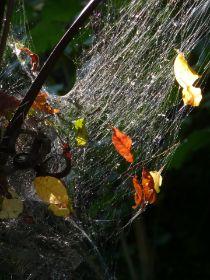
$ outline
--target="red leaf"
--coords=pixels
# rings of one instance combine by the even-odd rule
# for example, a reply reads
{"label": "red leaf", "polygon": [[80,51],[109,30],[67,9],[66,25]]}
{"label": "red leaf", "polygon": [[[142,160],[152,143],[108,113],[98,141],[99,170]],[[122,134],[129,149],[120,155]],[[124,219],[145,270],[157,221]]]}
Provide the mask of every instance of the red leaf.
{"label": "red leaf", "polygon": [[64,143],[63,146],[63,154],[67,159],[71,160],[72,159],[72,155],[70,147],[68,143]]}
{"label": "red leaf", "polygon": [[124,133],[122,132],[118,129],[113,127],[112,130],[113,130],[112,141],[112,142],[119,154],[123,156],[127,161],[131,163],[134,161],[132,153],[131,154],[132,139]]}
{"label": "red leaf", "polygon": [[22,52],[26,53],[28,56],[29,54],[29,56],[31,60],[31,66],[32,64],[31,71],[33,71],[34,72],[38,70],[39,66],[39,56],[31,51],[30,49],[26,48],[20,48],[19,51]]}
{"label": "red leaf", "polygon": [[9,113],[14,112],[18,106],[19,106],[21,101],[15,97],[7,94],[1,91],[0,92],[0,115],[4,115],[4,116],[8,114]]}
{"label": "red leaf", "polygon": [[135,205],[131,207],[134,209],[139,206],[140,206],[142,202],[144,204],[146,203],[153,204],[156,200],[157,195],[155,190],[154,187],[154,180],[149,171],[145,169],[143,169],[142,172],[142,180],[141,185],[139,182],[136,176],[133,177],[133,185],[135,189],[135,198],[134,196],[135,201]]}
{"label": "red leaf", "polygon": [[135,177],[134,175],[133,180],[133,184],[136,191],[135,194],[134,198],[135,200],[135,205],[131,207],[134,209],[141,204],[142,200],[142,187],[139,182],[136,175]]}
{"label": "red leaf", "polygon": [[142,171],[142,181],[144,196],[144,201],[148,202],[149,204],[153,204],[156,200],[157,194],[156,196],[156,192],[154,188],[154,182],[153,178],[148,170],[144,169]]}
{"label": "red leaf", "polygon": [[48,94],[45,92],[39,92],[32,106],[33,109],[37,110],[50,114],[54,114],[59,112],[59,110],[57,109],[55,109],[48,104],[47,99]]}

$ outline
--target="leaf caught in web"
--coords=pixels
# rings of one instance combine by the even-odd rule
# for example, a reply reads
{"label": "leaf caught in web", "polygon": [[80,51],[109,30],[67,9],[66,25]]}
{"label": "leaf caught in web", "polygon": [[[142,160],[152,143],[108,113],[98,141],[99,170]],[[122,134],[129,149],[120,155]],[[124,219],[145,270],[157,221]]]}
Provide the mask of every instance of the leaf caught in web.
{"label": "leaf caught in web", "polygon": [[14,219],[16,218],[22,213],[23,209],[23,203],[18,196],[14,191],[9,191],[12,197],[11,199],[7,199],[6,197],[3,198],[1,206],[0,215],[0,219]]}
{"label": "leaf caught in web", "polygon": [[47,100],[48,94],[45,92],[39,92],[32,106],[33,109],[38,110],[42,112],[50,114],[54,114],[59,113],[60,110],[59,109],[55,109],[48,104]]}
{"label": "leaf caught in web", "polygon": [[71,210],[67,207],[61,207],[54,204],[50,204],[48,207],[49,210],[52,211],[55,216],[65,217],[69,216],[72,211],[69,211]]}
{"label": "leaf caught in web", "polygon": [[142,197],[143,195],[142,191],[142,187],[139,182],[136,175],[135,177],[134,175],[133,180],[133,185],[135,189],[136,192],[135,193],[134,200],[135,198],[135,205],[131,207],[134,209],[140,205],[142,201]]}
{"label": "leaf caught in web", "polygon": [[18,46],[18,44],[16,44],[16,52],[17,56],[20,56],[21,53],[25,53],[30,57],[31,61],[31,70],[32,72],[36,72],[38,70],[39,66],[39,56],[31,51],[31,50],[25,47]]}
{"label": "leaf caught in web", "polygon": [[112,135],[112,142],[119,154],[124,157],[127,161],[131,163],[134,161],[133,156],[131,152],[132,140],[129,136],[119,130],[119,129],[112,127],[113,134]]}
{"label": "leaf caught in web", "polygon": [[147,203],[152,204],[156,201],[157,195],[160,191],[160,187],[162,183],[162,177],[159,171],[150,171],[150,172],[144,168],[142,171],[142,182],[140,183],[136,175],[133,178],[133,185],[135,189],[135,197],[134,195],[135,204],[132,208],[134,209],[139,206],[143,203]]}
{"label": "leaf caught in web", "polygon": [[69,160],[71,160],[72,159],[72,155],[70,145],[68,143],[64,143],[63,146],[63,155]]}
{"label": "leaf caught in web", "polygon": [[174,71],[176,79],[180,86],[183,88],[182,93],[182,98],[185,105],[195,106],[199,106],[200,102],[202,98],[201,89],[193,86],[194,82],[200,77],[188,64],[187,60],[185,58],[183,53],[179,53],[176,58],[174,64]]}
{"label": "leaf caught in web", "polygon": [[152,176],[149,171],[144,168],[142,171],[142,181],[144,196],[144,201],[150,203],[148,204],[153,204],[156,200],[156,192],[154,188],[154,181]]}
{"label": "leaf caught in web", "polygon": [[50,204],[49,209],[57,216],[67,216],[67,212],[69,216],[70,212],[73,212],[71,201],[68,195],[65,187],[62,181],[54,177],[48,176],[41,176],[35,178],[34,183],[35,189],[37,194],[45,203]]}
{"label": "leaf caught in web", "polygon": [[157,193],[161,192],[160,191],[160,188],[162,184],[162,177],[160,173],[161,172],[155,171],[151,171],[149,172],[152,177],[154,181],[154,188],[156,192]]}
{"label": "leaf caught in web", "polygon": [[83,146],[87,144],[88,139],[88,135],[87,130],[85,124],[85,119],[81,118],[73,122],[74,126],[74,128],[76,136],[76,141],[78,146]]}
{"label": "leaf caught in web", "polygon": [[21,101],[17,98],[13,96],[7,94],[2,91],[0,91],[0,115],[6,116],[8,114],[15,111],[18,106],[19,106]]}

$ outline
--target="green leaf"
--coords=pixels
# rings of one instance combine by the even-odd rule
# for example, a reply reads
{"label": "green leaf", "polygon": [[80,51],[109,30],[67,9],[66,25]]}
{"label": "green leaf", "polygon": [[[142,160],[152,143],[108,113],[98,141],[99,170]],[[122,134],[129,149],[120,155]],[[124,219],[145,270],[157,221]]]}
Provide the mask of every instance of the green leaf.
{"label": "green leaf", "polygon": [[88,140],[88,135],[87,130],[85,124],[85,119],[81,118],[73,122],[74,126],[75,133],[76,135],[76,139],[77,145],[82,146],[86,145]]}

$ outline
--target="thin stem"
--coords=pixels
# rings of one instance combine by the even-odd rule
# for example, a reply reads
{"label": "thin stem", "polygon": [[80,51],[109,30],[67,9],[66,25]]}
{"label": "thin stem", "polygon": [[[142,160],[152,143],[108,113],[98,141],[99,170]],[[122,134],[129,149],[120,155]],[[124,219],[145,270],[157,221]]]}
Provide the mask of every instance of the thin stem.
{"label": "thin stem", "polygon": [[25,97],[18,108],[8,126],[1,145],[2,149],[10,151],[14,150],[15,143],[21,129],[21,127],[28,112],[38,94],[42,87],[47,77],[60,56],[68,44],[74,37],[78,32],[80,28],[91,14],[98,4],[105,0],[90,0],[89,2],[64,35],[56,46],[43,66],[40,71],[38,75],[27,92]]}
{"label": "thin stem", "polygon": [[0,44],[0,63],[1,65],[2,58],[4,54],[5,49],[7,40],[10,27],[10,24],[13,11],[14,5],[14,0],[8,0],[6,11],[6,18],[3,27],[3,29]]}

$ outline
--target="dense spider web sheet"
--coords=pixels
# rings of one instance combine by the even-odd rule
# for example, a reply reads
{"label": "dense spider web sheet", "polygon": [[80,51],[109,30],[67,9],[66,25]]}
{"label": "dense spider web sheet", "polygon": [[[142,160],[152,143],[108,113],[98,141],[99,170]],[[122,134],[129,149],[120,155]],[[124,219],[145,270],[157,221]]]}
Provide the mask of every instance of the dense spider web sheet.
{"label": "dense spider web sheet", "polygon": [[[38,122],[26,124],[36,130],[36,125],[52,138],[54,152],[59,153],[61,139],[69,139],[73,155],[73,167],[71,173],[65,179],[74,205],[75,215],[63,221],[51,215],[37,197],[33,189],[32,181],[34,177],[33,171],[17,172],[11,176],[10,183],[25,202],[28,213],[34,217],[35,224],[24,226],[26,252],[33,243],[38,250],[37,256],[49,265],[50,279],[68,279],[69,275],[80,266],[84,259],[89,259],[89,253],[96,256],[96,266],[100,265],[102,278],[108,271],[102,256],[107,239],[115,244],[120,231],[125,224],[142,212],[140,208],[136,213],[132,210],[134,190],[128,172],[129,166],[116,152],[111,142],[111,126],[117,127],[129,135],[133,140],[133,149],[136,160],[130,174],[140,174],[143,166],[151,170],[165,169],[172,154],[179,145],[178,136],[180,125],[191,109],[183,105],[180,92],[175,82],[173,71],[173,63],[177,54],[175,49],[182,51],[188,56],[200,43],[207,44],[209,35],[209,17],[210,1],[170,1],[150,0],[148,1],[131,1],[118,11],[113,9],[111,0],[91,21],[90,25],[97,28],[94,43],[89,51],[85,51],[80,61],[81,66],[77,74],[77,80],[73,89],[64,97],[51,97],[52,104],[61,109],[61,114],[51,117],[52,128],[42,115]],[[15,51],[15,44],[20,43],[31,49],[32,45],[25,18],[23,4],[20,0],[17,4],[16,15],[8,42],[8,54],[5,58],[0,76],[0,86],[12,95],[23,97],[34,78],[30,70],[30,64],[17,58]],[[72,127],[72,122],[79,118],[85,118],[89,139],[86,147],[78,147],[75,143],[75,137]],[[19,234],[22,230],[22,219],[12,222],[2,222],[1,229],[7,236],[10,230]],[[31,274],[31,280],[42,276],[44,267],[36,272],[27,263],[24,271],[25,257],[19,262],[25,276]],[[198,59],[195,68],[200,73],[205,73],[209,66],[208,61]],[[11,236],[2,241],[4,255]],[[73,245],[76,249],[65,250],[65,259],[61,252],[65,245],[69,248]],[[95,274],[94,266],[89,263],[89,274]],[[13,256],[13,245],[7,252],[8,256]],[[50,245],[55,246],[53,253],[49,249]],[[79,269],[80,277],[87,277]],[[74,262],[70,262],[72,256],[76,256]],[[1,125],[6,121],[2,117]],[[55,259],[58,266],[52,264]],[[43,247],[43,241],[48,245]]]}

